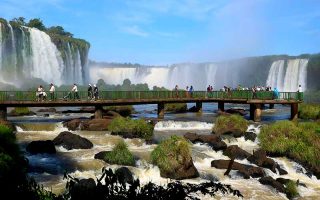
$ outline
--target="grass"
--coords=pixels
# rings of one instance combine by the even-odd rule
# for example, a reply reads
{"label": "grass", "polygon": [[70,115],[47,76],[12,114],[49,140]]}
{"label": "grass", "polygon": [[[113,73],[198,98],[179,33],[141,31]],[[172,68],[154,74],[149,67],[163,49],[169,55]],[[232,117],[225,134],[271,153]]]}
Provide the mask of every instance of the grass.
{"label": "grass", "polygon": [[295,182],[291,180],[284,186],[286,186],[285,191],[288,198],[291,199],[298,196],[299,194],[297,190],[297,186]]}
{"label": "grass", "polygon": [[152,151],[151,156],[151,160],[153,164],[157,165],[160,169],[160,170],[165,172],[169,172],[176,168],[176,167],[184,162],[186,158],[191,158],[190,145],[187,140],[180,136],[172,136],[168,139],[163,141]]}
{"label": "grass", "polygon": [[239,131],[243,133],[246,132],[246,131],[248,127],[248,121],[243,118],[242,116],[236,115],[221,115],[216,119],[215,124],[212,131],[218,134],[222,134],[228,131]]}
{"label": "grass", "polygon": [[299,118],[304,119],[320,119],[320,104],[301,104],[299,107]]}
{"label": "grass", "polygon": [[26,115],[30,114],[30,111],[28,107],[16,107],[10,112],[18,115]]}
{"label": "grass", "polygon": [[111,152],[107,152],[104,157],[104,159],[107,163],[114,164],[132,166],[136,165],[135,164],[134,156],[133,155],[129,150],[125,142],[121,140],[112,150]]}
{"label": "grass", "polygon": [[165,111],[172,112],[186,112],[187,110],[187,104],[185,103],[176,103],[172,104],[165,104]]}
{"label": "grass", "polygon": [[116,118],[112,120],[108,127],[108,130],[117,135],[123,135],[130,134],[134,137],[142,138],[147,140],[151,140],[153,135],[153,125],[149,124],[142,119],[134,120],[129,118],[117,117]]}
{"label": "grass", "polygon": [[320,139],[319,134],[315,131],[320,128],[320,122],[305,122],[297,123],[290,121],[279,121],[267,126],[262,127],[261,131],[258,137],[259,138],[261,147],[265,150],[272,153],[283,155],[289,155],[299,161],[314,166],[320,165]]}

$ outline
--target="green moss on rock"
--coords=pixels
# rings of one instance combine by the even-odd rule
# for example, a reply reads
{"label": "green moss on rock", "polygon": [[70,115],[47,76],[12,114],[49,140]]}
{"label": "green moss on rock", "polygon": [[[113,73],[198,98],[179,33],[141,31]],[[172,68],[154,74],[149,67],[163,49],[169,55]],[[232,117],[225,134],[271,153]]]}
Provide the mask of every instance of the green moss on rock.
{"label": "green moss on rock", "polygon": [[104,157],[104,161],[111,164],[125,165],[130,166],[134,166],[135,164],[134,156],[133,155],[129,150],[125,142],[124,141],[120,141],[110,152],[106,152]]}
{"label": "green moss on rock", "polygon": [[246,131],[248,127],[248,121],[243,118],[242,116],[236,115],[221,115],[216,119],[215,124],[213,128],[213,132],[217,134],[231,134],[236,137],[242,136]]}

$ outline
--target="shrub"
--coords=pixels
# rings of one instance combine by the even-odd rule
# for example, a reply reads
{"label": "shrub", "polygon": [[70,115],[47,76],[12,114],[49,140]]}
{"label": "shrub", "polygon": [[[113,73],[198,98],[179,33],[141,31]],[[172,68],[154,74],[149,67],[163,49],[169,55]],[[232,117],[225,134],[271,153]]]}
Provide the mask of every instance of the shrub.
{"label": "shrub", "polygon": [[285,186],[286,186],[285,192],[288,198],[291,199],[298,196],[299,194],[297,190],[297,187],[295,182],[291,180],[287,182]]}
{"label": "shrub", "polygon": [[31,113],[28,107],[15,107],[11,112],[11,114],[16,115],[27,115]]}
{"label": "shrub", "polygon": [[301,104],[299,107],[299,118],[304,119],[319,119],[320,115],[320,105],[318,104]]}
{"label": "shrub", "polygon": [[131,118],[116,117],[116,118],[112,120],[108,127],[108,130],[112,132],[112,134],[119,135],[127,136],[128,135],[134,137],[142,138],[147,140],[151,140],[153,135],[153,125],[149,124],[142,119],[135,120],[129,119]]}
{"label": "shrub", "polygon": [[220,134],[222,134],[229,131],[238,131],[243,133],[246,132],[246,131],[248,127],[248,121],[243,118],[242,116],[236,115],[221,115],[216,119],[215,124],[213,128],[213,132]]}
{"label": "shrub", "polygon": [[187,104],[185,103],[176,103],[172,104],[172,103],[170,104],[165,104],[165,111],[172,112],[178,112],[176,113],[182,112],[186,112],[187,110]]}
{"label": "shrub", "polygon": [[151,156],[152,163],[156,164],[159,168],[165,172],[171,171],[171,170],[176,168],[183,160],[180,160],[186,158],[191,157],[190,146],[190,145],[186,139],[180,136],[172,136],[168,139],[163,141],[152,151]]}
{"label": "shrub", "polygon": [[113,164],[124,165],[133,166],[135,165],[135,161],[133,156],[131,152],[129,151],[127,146],[124,141],[120,141],[113,149],[111,152],[106,152],[104,159],[107,163]]}
{"label": "shrub", "polygon": [[316,131],[320,126],[318,122],[307,122],[295,124],[294,122],[290,121],[279,121],[275,123],[267,126],[263,126],[258,137],[259,138],[261,147],[265,150],[272,153],[283,155],[287,155],[303,163],[305,162],[311,165],[315,165],[316,166],[320,164],[320,138]]}

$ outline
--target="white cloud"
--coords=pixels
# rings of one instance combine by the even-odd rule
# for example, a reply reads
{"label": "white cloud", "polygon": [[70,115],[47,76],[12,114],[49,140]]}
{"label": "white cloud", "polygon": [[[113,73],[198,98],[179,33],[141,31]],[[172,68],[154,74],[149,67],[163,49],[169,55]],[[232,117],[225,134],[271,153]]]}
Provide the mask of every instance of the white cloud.
{"label": "white cloud", "polygon": [[149,32],[148,34],[146,31],[144,31],[136,25],[132,25],[134,26],[129,26],[123,27],[121,28],[123,32],[125,32],[129,34],[138,36],[143,37],[145,37],[149,36]]}

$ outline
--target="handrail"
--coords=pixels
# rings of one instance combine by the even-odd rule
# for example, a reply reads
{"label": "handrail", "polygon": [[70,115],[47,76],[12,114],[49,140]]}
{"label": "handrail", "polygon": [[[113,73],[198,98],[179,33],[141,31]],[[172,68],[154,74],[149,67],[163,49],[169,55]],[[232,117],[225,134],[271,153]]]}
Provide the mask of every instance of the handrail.
{"label": "handrail", "polygon": [[[272,91],[261,91],[253,93],[253,92],[249,90],[245,91],[241,90],[240,91],[236,91],[230,91],[226,92],[222,91],[213,91],[209,92],[205,91],[195,91],[191,92],[185,91],[99,91],[99,100],[106,100],[129,99],[180,99],[185,98],[216,99],[220,99],[251,100],[256,99],[259,100],[270,100],[274,99],[285,100],[296,100],[303,101],[303,93],[293,92],[279,92],[277,98]],[[38,99],[35,91],[0,91],[0,102],[7,101],[37,101]],[[53,101],[68,100],[77,100],[75,93],[71,93],[70,91],[56,91],[54,94]],[[91,100],[91,98],[88,98],[88,91],[78,91],[79,100]],[[47,101],[51,100],[49,91],[46,98]]]}

